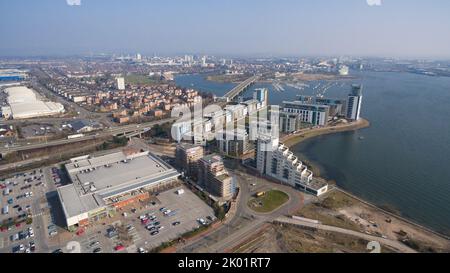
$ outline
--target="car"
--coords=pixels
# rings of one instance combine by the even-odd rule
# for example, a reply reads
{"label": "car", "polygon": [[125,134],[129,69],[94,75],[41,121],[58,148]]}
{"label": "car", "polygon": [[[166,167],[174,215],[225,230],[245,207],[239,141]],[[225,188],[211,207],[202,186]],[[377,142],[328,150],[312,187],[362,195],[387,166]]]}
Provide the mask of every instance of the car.
{"label": "car", "polygon": [[156,230],[150,233],[152,236],[159,234],[159,231]]}
{"label": "car", "polygon": [[58,234],[59,233],[55,230],[53,230],[49,232],[49,234],[50,236],[54,236]]}
{"label": "car", "polygon": [[22,251],[26,250],[25,249],[24,245],[22,244],[19,245],[19,250]]}
{"label": "car", "polygon": [[59,249],[54,250],[53,253],[63,253],[62,249],[59,248]]}
{"label": "car", "polygon": [[131,231],[135,229],[135,227],[131,225],[130,225],[127,227],[127,231]]}
{"label": "car", "polygon": [[116,251],[120,251],[125,249],[126,248],[122,245],[120,244],[114,247],[115,252]]}
{"label": "car", "polygon": [[101,243],[99,241],[95,241],[90,243],[90,247],[93,247],[98,245]]}
{"label": "car", "polygon": [[147,218],[143,220],[141,220],[141,222],[143,225],[147,225],[148,224],[150,220]]}
{"label": "car", "polygon": [[139,220],[143,220],[147,218],[147,215],[141,215],[140,217],[139,215]]}
{"label": "car", "polygon": [[162,213],[163,212],[168,209],[164,207],[163,207],[159,209]]}
{"label": "car", "polygon": [[164,226],[158,226],[157,229],[158,231],[164,229]]}
{"label": "car", "polygon": [[153,231],[157,229],[157,227],[149,225],[150,226],[145,227],[148,229],[146,230]]}
{"label": "car", "polygon": [[29,245],[31,251],[35,251],[35,249],[36,247],[34,242],[32,240],[31,242],[30,240]]}
{"label": "car", "polygon": [[93,251],[93,253],[99,253],[103,250],[100,248],[95,248]]}
{"label": "car", "polygon": [[170,209],[168,209],[164,211],[163,214],[167,216],[168,214],[172,212]]}
{"label": "car", "polygon": [[12,252],[15,253],[20,252],[20,246],[16,246],[12,248]]}
{"label": "car", "polygon": [[138,253],[146,253],[149,252],[145,250],[145,249],[141,247],[141,248],[138,249]]}
{"label": "car", "polygon": [[202,218],[198,218],[197,220],[200,224],[205,225],[206,225],[206,221]]}
{"label": "car", "polygon": [[161,222],[157,221],[152,223],[154,224],[152,225],[157,226],[161,224],[159,223]]}
{"label": "car", "polygon": [[179,225],[182,223],[179,221],[175,221],[177,222],[173,222],[172,225],[175,226]]}
{"label": "car", "polygon": [[30,248],[26,248],[25,251],[25,253],[31,253],[31,252]]}

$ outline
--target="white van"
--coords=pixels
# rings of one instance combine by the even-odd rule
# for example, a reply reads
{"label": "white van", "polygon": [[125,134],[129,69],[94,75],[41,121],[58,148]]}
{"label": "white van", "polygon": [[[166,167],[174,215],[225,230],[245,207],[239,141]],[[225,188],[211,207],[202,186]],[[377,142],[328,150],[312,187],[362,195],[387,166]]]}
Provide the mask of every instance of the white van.
{"label": "white van", "polygon": [[10,193],[10,189],[9,188],[5,188],[3,191],[3,195],[6,196],[8,196]]}
{"label": "white van", "polygon": [[2,214],[8,214],[9,212],[9,206],[7,205],[3,207],[2,210]]}

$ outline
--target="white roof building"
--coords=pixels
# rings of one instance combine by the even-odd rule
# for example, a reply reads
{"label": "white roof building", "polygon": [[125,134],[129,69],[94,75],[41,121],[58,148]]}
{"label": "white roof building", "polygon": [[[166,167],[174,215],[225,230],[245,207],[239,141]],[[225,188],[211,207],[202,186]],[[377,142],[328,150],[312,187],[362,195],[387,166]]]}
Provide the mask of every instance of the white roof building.
{"label": "white roof building", "polygon": [[41,101],[36,95],[34,91],[26,87],[22,86],[6,88],[5,92],[8,96],[7,101],[10,107],[4,107],[1,111],[7,113],[15,119],[23,119],[44,116],[56,115],[65,111],[63,105],[59,103],[47,101]]}

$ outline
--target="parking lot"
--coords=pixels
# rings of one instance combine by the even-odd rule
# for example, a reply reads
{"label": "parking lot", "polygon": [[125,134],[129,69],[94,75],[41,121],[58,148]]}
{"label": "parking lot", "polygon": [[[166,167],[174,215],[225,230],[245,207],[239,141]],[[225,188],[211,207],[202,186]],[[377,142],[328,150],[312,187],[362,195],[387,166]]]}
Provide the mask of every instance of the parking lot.
{"label": "parking lot", "polygon": [[[54,211],[51,207],[50,201],[55,199],[55,189],[68,182],[62,170],[55,166],[50,166],[15,174],[0,181],[1,194],[0,201],[2,212],[0,215],[0,223],[2,226],[0,236],[0,253],[13,252],[34,252],[47,251],[48,248],[47,243],[51,231],[63,230],[61,223],[56,221],[54,215]],[[12,224],[18,221],[23,221],[20,225]],[[27,222],[23,220],[29,218]],[[30,225],[30,219],[33,219]],[[54,231],[51,235],[55,235]]]}
{"label": "parking lot", "polygon": [[[163,227],[158,234],[151,235],[151,231],[146,230],[146,225],[138,224],[136,227],[142,237],[142,241],[137,244],[137,247],[141,247],[149,249],[155,248],[165,242],[167,242],[177,238],[181,235],[187,232],[197,228],[201,225],[198,219],[203,219],[207,223],[215,219],[214,212],[212,208],[207,205],[193,193],[184,187],[180,187],[162,193],[158,195],[159,205],[149,211],[148,213],[153,213],[156,218],[154,221],[160,222],[159,226]],[[184,193],[179,195],[175,192],[180,189],[184,189]],[[163,208],[170,210],[170,212],[165,214],[160,210]],[[173,223],[180,223],[176,225]]]}
{"label": "parking lot", "polygon": [[[0,186],[2,193],[0,200],[2,211],[0,218],[0,223],[2,224],[0,236],[0,252],[10,252],[14,250],[17,252],[29,252],[36,248],[34,244],[35,231],[34,218],[38,216],[40,203],[47,190],[47,179],[42,169],[37,169],[31,171],[14,175],[0,181]],[[33,224],[29,223],[33,220]]]}
{"label": "parking lot", "polygon": [[[24,173],[20,173],[0,181],[2,195],[0,200],[2,208],[8,206],[7,214],[0,214],[0,222],[12,221],[19,217],[31,217],[33,221],[29,224],[13,225],[8,228],[3,228],[0,234],[0,253],[21,252],[70,252],[67,243],[76,241],[80,246],[81,252],[102,252],[107,253],[114,252],[137,252],[139,248],[149,250],[174,239],[187,232],[197,228],[201,225],[200,220],[205,224],[215,219],[213,209],[206,204],[188,189],[182,186],[158,194],[146,205],[133,205],[120,210],[113,219],[108,219],[101,223],[95,223],[81,234],[71,233],[65,229],[58,199],[54,190],[68,182],[64,172],[56,166],[50,166],[40,169],[32,170]],[[124,243],[123,236],[107,236],[111,226],[120,227],[130,239]],[[185,192],[181,194],[176,194],[181,188]],[[144,216],[151,219],[140,221]]]}
{"label": "parking lot", "polygon": [[[148,251],[164,243],[180,237],[183,234],[197,228],[201,225],[199,219],[201,219],[207,224],[215,219],[213,209],[207,205],[192,192],[182,186],[160,193],[154,198],[145,207],[132,206],[122,209],[112,222],[108,224],[99,223],[88,229],[82,234],[78,235],[72,235],[71,240],[79,243],[81,252],[90,253],[94,252],[107,253],[115,253],[120,252],[137,253],[139,249]],[[64,245],[53,248],[50,252],[61,249],[61,251],[66,252],[71,251]],[[175,193],[180,189],[184,189],[184,193],[180,194]],[[128,237],[127,243],[122,239]],[[67,239],[64,244],[68,242]]]}

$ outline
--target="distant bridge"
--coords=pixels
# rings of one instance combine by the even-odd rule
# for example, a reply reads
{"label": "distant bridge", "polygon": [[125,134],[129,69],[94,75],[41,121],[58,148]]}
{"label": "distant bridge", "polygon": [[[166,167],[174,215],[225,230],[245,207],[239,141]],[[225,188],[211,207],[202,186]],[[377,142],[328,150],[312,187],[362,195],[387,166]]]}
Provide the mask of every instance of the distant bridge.
{"label": "distant bridge", "polygon": [[261,77],[257,75],[256,76],[252,76],[252,77],[246,80],[235,87],[224,96],[229,101],[231,101],[235,99],[235,98],[243,93],[253,84]]}

